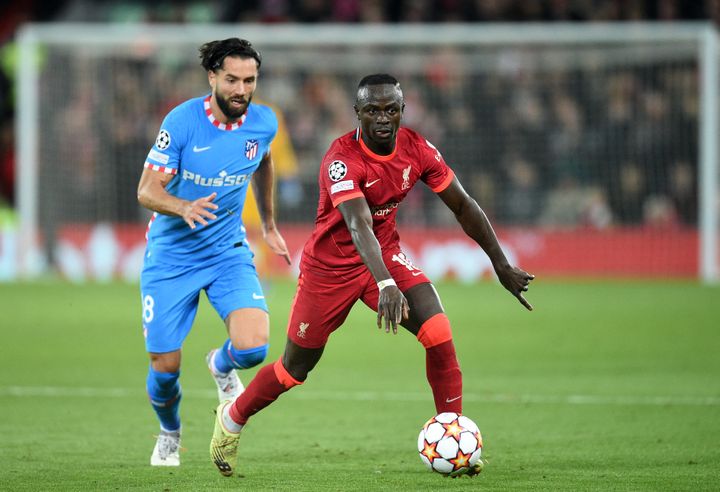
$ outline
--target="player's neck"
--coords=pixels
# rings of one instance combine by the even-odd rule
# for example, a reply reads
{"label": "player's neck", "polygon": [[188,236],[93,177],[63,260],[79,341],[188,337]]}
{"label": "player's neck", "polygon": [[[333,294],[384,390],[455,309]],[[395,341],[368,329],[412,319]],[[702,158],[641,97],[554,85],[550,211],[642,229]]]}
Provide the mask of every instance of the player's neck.
{"label": "player's neck", "polygon": [[215,120],[219,122],[227,125],[231,125],[237,123],[241,120],[245,113],[237,118],[229,118],[220,108],[214,95],[211,95],[210,100],[210,109]]}
{"label": "player's neck", "polygon": [[394,153],[396,145],[396,138],[386,144],[380,144],[371,140],[367,138],[365,134],[361,134],[361,142],[367,151],[368,151],[375,155],[384,157],[389,156]]}

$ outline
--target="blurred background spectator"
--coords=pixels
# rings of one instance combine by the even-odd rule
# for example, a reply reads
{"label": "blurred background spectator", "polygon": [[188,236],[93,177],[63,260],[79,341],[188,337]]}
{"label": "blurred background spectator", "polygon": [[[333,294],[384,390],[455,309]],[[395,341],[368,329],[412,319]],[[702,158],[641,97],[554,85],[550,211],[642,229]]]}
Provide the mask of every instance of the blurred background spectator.
{"label": "blurred background spectator", "polygon": [[[486,211],[501,225],[533,225],[600,228],[647,223],[654,226],[694,225],[697,220],[697,65],[693,62],[674,61],[618,66],[542,68],[530,46],[472,55],[495,63],[491,69],[468,69],[467,52],[449,46],[422,53],[422,66],[415,71],[399,66],[395,72],[403,85],[406,103],[404,125],[417,129],[436,145]],[[28,0],[1,2],[0,31],[2,58],[0,77],[0,203],[14,202],[14,67],[13,34],[20,23],[30,21],[189,23],[411,23],[657,20],[666,21],[719,19],[720,2],[669,0],[407,0],[403,1],[357,0],[248,0],[240,2],[198,1],[173,2],[68,0],[47,3]],[[68,171],[75,176],[68,187],[45,186],[64,207],[49,210],[42,221],[49,228],[63,220],[137,222],[147,219],[136,203],[134,191],[145,155],[154,139],[161,117],[173,106],[207,86],[196,60],[167,54],[159,65],[140,49],[132,59],[123,58],[94,76],[102,82],[102,91],[81,78],[66,81],[43,96],[63,101],[62,110],[45,116],[58,130],[41,143],[46,152],[64,156],[55,163],[42,162],[42,180],[53,185]],[[292,160],[279,184],[282,220],[307,222],[315,215],[317,165],[332,140],[357,125],[352,107],[358,75],[316,68],[302,72],[270,63],[263,67],[262,97],[278,108],[284,118]],[[446,211],[425,190],[414,191],[400,219],[417,225],[441,225],[448,219]],[[47,58],[45,70],[59,70],[78,61],[60,54]],[[88,65],[67,73],[89,73],[100,69]],[[112,142],[109,147],[99,148],[99,141]]]}

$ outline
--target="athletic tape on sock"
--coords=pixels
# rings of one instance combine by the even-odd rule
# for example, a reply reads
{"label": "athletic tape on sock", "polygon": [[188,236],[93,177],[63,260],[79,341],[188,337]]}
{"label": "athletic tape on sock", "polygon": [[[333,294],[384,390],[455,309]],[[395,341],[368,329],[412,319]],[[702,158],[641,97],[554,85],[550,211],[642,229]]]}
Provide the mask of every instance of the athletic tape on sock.
{"label": "athletic tape on sock", "polygon": [[440,344],[452,339],[452,333],[449,320],[444,313],[438,313],[425,321],[418,332],[417,339],[426,349]]}
{"label": "athletic tape on sock", "polygon": [[282,357],[274,363],[273,368],[276,376],[279,382],[284,386],[289,389],[294,386],[303,384],[303,382],[296,379],[286,370],[282,363]]}

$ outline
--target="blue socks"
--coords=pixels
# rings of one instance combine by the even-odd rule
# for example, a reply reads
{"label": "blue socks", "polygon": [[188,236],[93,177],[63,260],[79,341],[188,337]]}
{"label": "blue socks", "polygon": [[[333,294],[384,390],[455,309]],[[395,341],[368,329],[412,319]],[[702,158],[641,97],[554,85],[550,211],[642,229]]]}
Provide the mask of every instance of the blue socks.
{"label": "blue socks", "polygon": [[[180,372],[168,373],[155,371],[150,364],[146,382],[146,387],[150,402],[157,415],[163,430],[171,432],[180,430],[179,407],[182,395],[181,389],[178,380]],[[261,346],[243,350],[238,350],[233,347],[229,338],[220,349],[216,351],[213,363],[216,371],[220,373],[227,373],[235,369],[246,369],[260,364],[265,358],[268,352],[269,345],[265,344]]]}
{"label": "blue socks", "polygon": [[150,365],[146,383],[146,387],[150,402],[160,421],[161,428],[166,431],[176,431],[180,429],[179,405],[182,396],[180,386],[178,382],[180,372],[170,373],[157,372]]}
{"label": "blue socks", "polygon": [[217,372],[222,373],[227,373],[234,369],[246,369],[260,364],[267,356],[269,345],[265,344],[261,346],[243,350],[238,350],[234,348],[230,340],[231,339],[227,339],[220,349],[216,351],[214,359],[214,367]]}

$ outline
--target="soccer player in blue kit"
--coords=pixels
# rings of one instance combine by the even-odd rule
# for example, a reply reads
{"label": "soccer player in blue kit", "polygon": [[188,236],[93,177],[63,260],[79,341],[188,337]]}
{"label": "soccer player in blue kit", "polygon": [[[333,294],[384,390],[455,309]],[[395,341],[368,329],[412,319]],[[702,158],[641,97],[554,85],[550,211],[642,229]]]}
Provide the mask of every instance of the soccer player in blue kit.
{"label": "soccer player in blue kit", "polygon": [[207,363],[217,385],[220,401],[233,399],[244,389],[235,371],[252,367],[263,361],[268,351],[268,310],[247,241],[241,217],[248,185],[252,182],[261,218],[264,238],[271,250],[290,263],[288,249],[275,224],[273,206],[274,171],[269,147],[278,127],[277,117],[269,107],[250,103],[256,88],[261,60],[259,52],[246,40],[232,38],[207,43],[199,48],[202,67],[207,71],[211,94],[191,99],[176,107],[165,117],[155,143],[148,155],[138,187],[139,203],[154,212],[147,229],[147,244],[141,278],[143,328],[150,365],[147,378],[147,394],[160,422],[160,432],[150,460],[152,466],[179,466],[180,427],[179,406],[182,394],[179,382],[182,344],[189,332],[197,311],[200,291],[204,289],[210,302],[225,323],[229,337],[222,346],[208,353]]}

